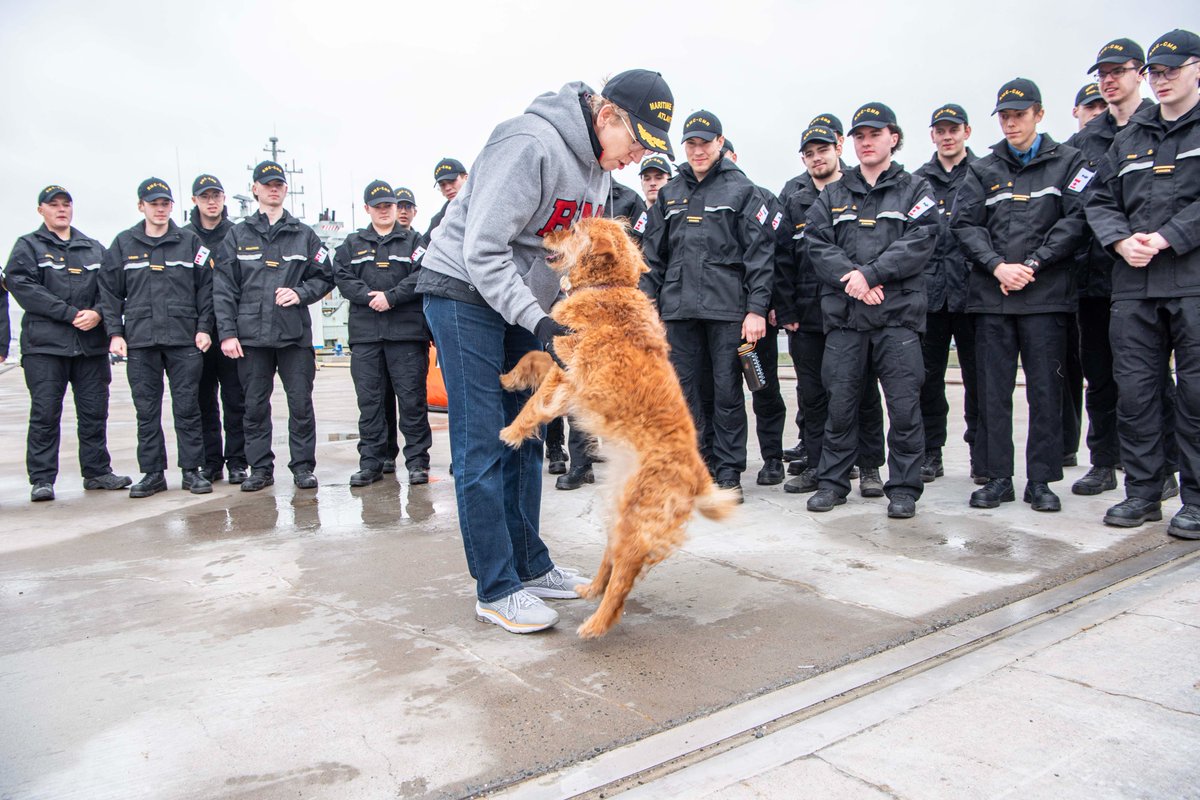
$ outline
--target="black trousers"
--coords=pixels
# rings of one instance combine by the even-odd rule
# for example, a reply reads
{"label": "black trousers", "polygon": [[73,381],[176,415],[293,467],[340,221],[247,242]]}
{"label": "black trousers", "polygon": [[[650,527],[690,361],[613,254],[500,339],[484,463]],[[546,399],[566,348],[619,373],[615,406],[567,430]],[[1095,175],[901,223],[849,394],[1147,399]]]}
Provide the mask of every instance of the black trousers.
{"label": "black trousers", "polygon": [[1018,356],[1025,373],[1029,423],[1026,447],[1026,476],[1029,481],[1050,482],[1062,480],[1063,436],[1062,427],[1063,375],[1069,314],[1064,313],[1021,315],[980,314],[976,316],[976,338],[977,374],[980,399],[980,429],[976,444],[977,472],[991,478],[1013,477],[1014,473],[1014,455],[1012,414]]}
{"label": "black trousers", "polygon": [[[428,468],[432,434],[428,419],[426,385],[429,353],[428,343],[416,341],[388,341],[354,344],[352,348],[351,371],[360,410],[358,448],[360,456],[360,469],[381,470],[383,460],[388,457],[386,408],[399,402],[399,428],[405,439],[403,450],[407,469]],[[390,386],[395,400],[388,401],[384,386]]]}
{"label": "black trousers", "polygon": [[[580,427],[575,420],[571,417],[569,430],[565,432],[566,445],[571,467],[586,467],[593,463],[592,456],[593,450],[596,445],[595,439]],[[545,442],[547,450],[556,448],[562,450],[564,445],[564,431],[568,419],[567,415],[550,421],[546,426]]]}
{"label": "black trousers", "polygon": [[[1118,386],[1117,421],[1127,496],[1157,501],[1168,469],[1167,442],[1173,437],[1177,446],[1182,500],[1186,503],[1200,503],[1200,487],[1196,481],[1200,470],[1200,296],[1184,298],[1113,301],[1111,309],[1110,338],[1114,357],[1113,370]],[[1172,351],[1175,357],[1175,437],[1163,425],[1164,370],[1168,369]]]}
{"label": "black trousers", "polygon": [[765,336],[757,342],[755,350],[758,355],[766,380],[766,385],[758,391],[751,394],[752,407],[756,423],[756,433],[761,456],[764,461],[768,459],[783,459],[783,432],[787,415],[787,411],[778,376],[779,348],[778,344],[779,328],[768,324]]}
{"label": "black trousers", "polygon": [[248,467],[273,472],[275,456],[271,446],[273,428],[270,401],[274,387],[274,378],[277,373],[283,385],[289,411],[288,425],[290,460],[288,465],[292,472],[311,471],[315,468],[316,430],[312,399],[313,382],[315,377],[315,354],[310,346],[291,345],[277,348],[243,347],[245,357],[238,359],[239,376],[245,392],[244,426]]}
{"label": "black trousers", "polygon": [[[803,425],[803,437],[809,465],[815,468],[820,461],[828,413],[829,399],[822,376],[826,344],[826,334],[798,331],[789,336],[789,345],[796,370],[800,409],[798,416]],[[885,462],[882,402],[874,367],[868,358],[865,378],[862,382],[862,392],[859,399],[857,453],[853,462],[862,467],[881,467]]]}
{"label": "black trousers", "polygon": [[245,452],[245,438],[243,426],[244,406],[244,393],[238,374],[237,360],[229,358],[221,352],[216,342],[202,355],[203,367],[199,387],[199,404],[202,423],[206,466],[214,470],[221,469],[226,465],[244,468],[247,463]]}
{"label": "black trousers", "polygon": [[741,323],[703,320],[672,320],[665,323],[672,361],[697,428],[699,440],[703,443],[705,424],[701,395],[704,365],[710,365],[713,406],[712,464],[718,480],[737,480],[746,467],[747,451],[747,421],[742,377],[737,352],[741,339]]}
{"label": "black trousers", "polygon": [[1080,333],[1076,314],[1066,314],[1066,344],[1063,371],[1062,429],[1063,437],[1063,457],[1077,454],[1082,428],[1084,376],[1079,344]]}
{"label": "black trousers", "polygon": [[883,489],[890,498],[897,490],[919,498],[923,491],[920,469],[924,448],[924,435],[920,411],[920,390],[924,372],[919,334],[907,328],[887,327],[868,331],[834,330],[826,335],[822,374],[829,399],[823,446],[817,473],[820,488],[833,490],[843,497],[850,492],[849,472],[859,448],[859,413],[864,384],[870,379],[868,366],[873,365],[884,395],[889,417],[888,443],[888,479]]}
{"label": "black trousers", "polygon": [[978,397],[976,372],[974,319],[971,315],[946,311],[928,312],[926,319],[926,331],[922,340],[922,352],[924,364],[924,381],[921,391],[921,410],[925,434],[925,451],[941,450],[947,442],[949,404],[947,400],[945,380],[951,337],[955,342],[964,388],[964,439],[974,460],[974,449],[978,428]]}
{"label": "black trousers", "polygon": [[205,453],[198,390],[203,367],[203,354],[195,346],[129,348],[127,360],[127,374],[137,419],[137,456],[140,470],[145,473],[166,471],[168,464],[165,440],[162,428],[162,413],[165,376],[169,383],[177,445],[178,465],[182,470],[195,469],[205,465]]}
{"label": "black trousers", "polygon": [[78,453],[82,476],[87,479],[111,472],[111,460],[106,441],[106,437],[111,369],[108,355],[70,357],[41,354],[24,354],[22,358],[22,365],[31,403],[28,427],[26,460],[30,483],[55,482],[59,469],[60,428],[64,398],[68,384],[72,390],[77,419]]}
{"label": "black trousers", "polygon": [[399,401],[392,387],[390,377],[383,381],[383,405],[385,420],[386,437],[385,458],[394,461],[398,458],[400,452],[398,424],[398,409]]}
{"label": "black trousers", "polygon": [[1077,315],[1078,333],[1078,346],[1083,376],[1086,380],[1085,403],[1088,419],[1087,445],[1090,453],[1090,462],[1092,466],[1115,467],[1120,461],[1117,428],[1117,386],[1113,373],[1113,353],[1109,337],[1111,301],[1107,298],[1080,297]]}

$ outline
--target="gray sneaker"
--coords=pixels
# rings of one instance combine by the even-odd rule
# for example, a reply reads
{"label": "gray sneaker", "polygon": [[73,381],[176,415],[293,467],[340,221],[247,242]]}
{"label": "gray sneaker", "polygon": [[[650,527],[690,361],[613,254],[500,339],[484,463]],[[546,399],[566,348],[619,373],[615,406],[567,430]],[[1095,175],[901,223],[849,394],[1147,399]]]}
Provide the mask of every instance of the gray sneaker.
{"label": "gray sneaker", "polygon": [[579,597],[575,587],[587,585],[591,580],[580,576],[577,570],[553,567],[549,572],[537,579],[523,582],[525,589],[535,597],[547,599],[570,599]]}
{"label": "gray sneaker", "polygon": [[481,601],[476,602],[476,617],[481,621],[498,625],[507,631],[520,634],[535,632],[551,627],[558,622],[559,615],[542,601],[529,592],[522,589],[495,601],[485,603]]}

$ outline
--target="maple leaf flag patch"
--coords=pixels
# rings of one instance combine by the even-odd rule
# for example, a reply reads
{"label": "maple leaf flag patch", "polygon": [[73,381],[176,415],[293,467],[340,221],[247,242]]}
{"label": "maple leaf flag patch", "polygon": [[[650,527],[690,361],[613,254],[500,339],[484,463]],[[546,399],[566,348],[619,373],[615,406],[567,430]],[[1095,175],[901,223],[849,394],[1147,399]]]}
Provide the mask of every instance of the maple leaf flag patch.
{"label": "maple leaf flag patch", "polygon": [[413,252],[411,256],[411,260],[414,264],[416,262],[427,252],[425,248],[418,246]]}
{"label": "maple leaf flag patch", "polygon": [[1084,190],[1096,173],[1083,166],[1068,186],[1069,189],[1078,193]]}
{"label": "maple leaf flag patch", "polygon": [[642,212],[637,221],[633,226],[633,230],[639,233],[644,233],[648,218],[646,212]]}
{"label": "maple leaf flag patch", "polygon": [[194,263],[201,266],[204,265],[210,254],[210,249],[206,247],[202,246],[198,249],[194,262]]}
{"label": "maple leaf flag patch", "polygon": [[909,219],[917,219],[936,205],[933,199],[928,196],[924,196],[908,213]]}
{"label": "maple leaf flag patch", "polygon": [[762,205],[759,210],[755,215],[757,220],[760,224],[764,224],[767,218],[768,214],[768,210],[766,206]]}
{"label": "maple leaf flag patch", "polygon": [[780,224],[782,217],[782,213],[778,211],[772,220],[772,229],[777,230]]}
{"label": "maple leaf flag patch", "polygon": [[328,255],[328,251],[325,247],[321,247],[317,252],[313,258],[316,263],[323,264]]}

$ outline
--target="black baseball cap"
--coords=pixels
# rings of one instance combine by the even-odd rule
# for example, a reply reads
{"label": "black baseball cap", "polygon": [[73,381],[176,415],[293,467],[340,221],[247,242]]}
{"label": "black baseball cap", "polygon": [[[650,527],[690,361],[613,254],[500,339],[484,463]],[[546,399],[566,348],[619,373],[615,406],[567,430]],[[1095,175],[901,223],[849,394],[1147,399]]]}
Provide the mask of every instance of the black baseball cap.
{"label": "black baseball cap", "polygon": [[1105,98],[1101,95],[1098,83],[1089,83],[1079,89],[1075,97],[1075,106],[1088,105],[1098,102],[1102,103],[1106,103]]}
{"label": "black baseball cap", "polygon": [[655,155],[644,158],[641,163],[639,171],[639,176],[650,170],[657,170],[662,172],[668,176],[672,175],[672,168],[670,162],[665,158],[659,155]]}
{"label": "black baseball cap", "polygon": [[629,114],[635,138],[642,146],[651,151],[665,154],[673,160],[674,156],[669,140],[669,131],[673,117],[674,101],[673,94],[660,73],[643,69],[633,69],[619,73],[611,78],[604,84],[602,95]]}
{"label": "black baseball cap", "polygon": [[380,180],[375,180],[368,184],[364,192],[364,202],[368,205],[373,207],[383,203],[396,203],[397,199],[391,187],[387,182]]}
{"label": "black baseball cap", "polygon": [[1180,29],[1175,29],[1161,36],[1152,44],[1145,66],[1158,65],[1169,67],[1180,67],[1193,57],[1200,57],[1200,38],[1195,33]]}
{"label": "black baseball cap", "polygon": [[1036,84],[1029,79],[1021,78],[1016,78],[1004,84],[997,93],[997,103],[992,115],[1004,110],[1023,110],[1042,101],[1040,91]]}
{"label": "black baseball cap", "polygon": [[876,102],[871,102],[862,106],[854,113],[849,131],[852,135],[854,130],[860,127],[885,128],[889,126],[899,127],[894,112],[884,104]]}
{"label": "black baseball cap", "polygon": [[967,113],[963,107],[957,104],[947,103],[941,106],[932,113],[931,117],[930,128],[941,122],[948,122],[965,125],[969,124]]}
{"label": "black baseball cap", "polygon": [[831,144],[836,146],[838,142],[837,137],[837,133],[830,127],[823,125],[812,125],[803,132],[800,151],[803,152],[804,147],[811,142],[821,142]]}
{"label": "black baseball cap", "polygon": [[277,162],[267,160],[260,163],[254,168],[253,175],[253,181],[262,184],[279,181],[287,184],[287,176],[284,170]]}
{"label": "black baseball cap", "polygon": [[38,195],[38,205],[47,203],[57,196],[62,195],[66,197],[69,202],[73,202],[73,198],[67,190],[60,185],[53,184],[45,187]]}
{"label": "black baseball cap", "polygon": [[396,187],[394,193],[397,203],[407,203],[416,206],[415,196],[410,189],[403,187]]}
{"label": "black baseball cap", "polygon": [[707,141],[711,141],[723,134],[721,122],[715,115],[705,110],[699,110],[689,115],[683,130],[682,138],[683,142],[690,138],[697,138]]}
{"label": "black baseball cap", "polygon": [[829,113],[822,113],[814,117],[809,123],[809,128],[817,126],[824,126],[834,131],[837,135],[842,136],[845,130],[840,119],[834,115]]}
{"label": "black baseball cap", "polygon": [[439,161],[435,167],[434,176],[435,180],[435,184],[443,180],[455,179],[458,175],[467,174],[467,170],[460,161],[447,157]]}
{"label": "black baseball cap", "polygon": [[224,192],[221,182],[214,176],[210,174],[202,174],[195,179],[192,186],[192,196],[197,197],[206,191],[213,190]]}
{"label": "black baseball cap", "polygon": [[147,202],[159,199],[174,200],[169,186],[163,180],[152,177],[144,180],[137,189],[138,200]]}
{"label": "black baseball cap", "polygon": [[732,142],[729,138],[726,138],[723,144],[722,149],[722,153],[729,152],[736,154],[735,148]]}
{"label": "black baseball cap", "polygon": [[1088,69],[1089,73],[1096,72],[1102,64],[1108,63],[1113,64],[1119,64],[1130,60],[1134,60],[1140,63],[1145,61],[1145,54],[1141,47],[1131,39],[1125,38],[1119,38],[1110,42],[1100,49],[1096,57],[1096,62]]}

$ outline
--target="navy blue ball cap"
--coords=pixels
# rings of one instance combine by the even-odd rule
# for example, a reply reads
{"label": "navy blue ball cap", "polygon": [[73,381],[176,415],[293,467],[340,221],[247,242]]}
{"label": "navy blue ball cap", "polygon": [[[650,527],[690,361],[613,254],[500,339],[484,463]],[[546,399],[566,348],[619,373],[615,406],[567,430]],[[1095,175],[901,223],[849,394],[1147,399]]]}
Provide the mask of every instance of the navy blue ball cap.
{"label": "navy blue ball cap", "polygon": [[736,154],[736,150],[731,140],[727,136],[722,146],[722,154],[727,152]]}
{"label": "navy blue ball cap", "polygon": [[398,204],[408,203],[416,207],[415,195],[411,190],[405,187],[396,187],[394,193]]}
{"label": "navy blue ball cap", "polygon": [[435,181],[435,185],[441,181],[455,179],[460,175],[467,174],[467,170],[461,162],[452,158],[446,157],[439,161],[435,167],[434,175]]}
{"label": "navy blue ball cap", "polygon": [[73,202],[72,196],[62,185],[52,184],[45,187],[38,195],[38,205],[47,203],[51,200],[58,196],[65,196],[68,202]]}
{"label": "navy blue ball cap", "polygon": [[853,115],[849,133],[853,134],[854,130],[860,127],[885,128],[889,126],[899,127],[897,121],[895,113],[887,105],[877,102],[871,102],[860,107]]}
{"label": "navy blue ball cap", "polygon": [[838,141],[836,132],[830,127],[823,125],[812,125],[803,132],[800,151],[803,152],[804,147],[811,142],[817,142],[837,145]]}
{"label": "navy blue ball cap", "polygon": [[364,202],[369,206],[373,207],[383,203],[396,203],[397,199],[392,188],[387,182],[380,180],[375,180],[368,184],[364,192]]}
{"label": "navy blue ball cap", "polygon": [[640,165],[639,172],[639,176],[650,170],[657,170],[669,176],[673,174],[671,163],[663,156],[655,155],[643,159]]}
{"label": "navy blue ball cap", "polygon": [[272,182],[280,182],[287,183],[287,176],[285,170],[276,162],[267,160],[260,163],[254,168],[253,175],[253,181],[257,183],[264,184]]}
{"label": "navy blue ball cap", "polygon": [[939,107],[932,113],[931,117],[930,128],[941,122],[948,122],[965,125],[969,124],[967,113],[963,107],[957,104],[951,103],[946,103]]}
{"label": "navy blue ball cap", "polygon": [[829,113],[822,113],[814,117],[809,123],[809,128],[817,126],[823,126],[832,130],[839,136],[844,135],[845,130],[840,119],[834,115]]}
{"label": "navy blue ball cap", "polygon": [[1087,105],[1098,102],[1102,103],[1106,103],[1105,99],[1100,93],[1099,85],[1096,83],[1089,83],[1079,89],[1075,97],[1075,106]]}
{"label": "navy blue ball cap", "polygon": [[1102,64],[1122,64],[1132,59],[1140,63],[1145,62],[1145,53],[1137,43],[1127,38],[1119,38],[1108,43],[1101,48],[1096,57],[1096,63],[1089,68],[1088,73],[1096,72]]}
{"label": "navy blue ball cap", "polygon": [[1036,84],[1029,79],[1021,78],[1016,78],[1004,84],[997,93],[997,103],[992,115],[1004,110],[1023,110],[1035,104],[1042,102],[1040,91]]}
{"label": "navy blue ball cap", "polygon": [[1195,33],[1180,29],[1175,29],[1158,38],[1152,45],[1145,66],[1158,65],[1169,67],[1180,67],[1194,57],[1200,57],[1200,38]]}
{"label": "navy blue ball cap", "polygon": [[213,190],[224,192],[223,187],[219,179],[210,174],[202,174],[195,179],[192,185],[192,196],[196,197],[200,196],[203,192]]}
{"label": "navy blue ball cap", "polygon": [[711,112],[704,110],[699,110],[689,115],[683,130],[682,138],[683,142],[690,138],[696,138],[706,141],[711,141],[723,134],[722,126],[718,117]]}
{"label": "navy blue ball cap", "polygon": [[642,69],[632,69],[616,74],[603,85],[602,95],[627,113],[631,119],[631,127],[637,142],[650,151],[665,154],[673,160],[674,156],[669,140],[669,132],[673,117],[674,105],[673,93],[659,72]]}
{"label": "navy blue ball cap", "polygon": [[148,202],[159,199],[174,200],[169,186],[163,180],[152,177],[144,180],[139,186],[137,192],[139,201]]}

